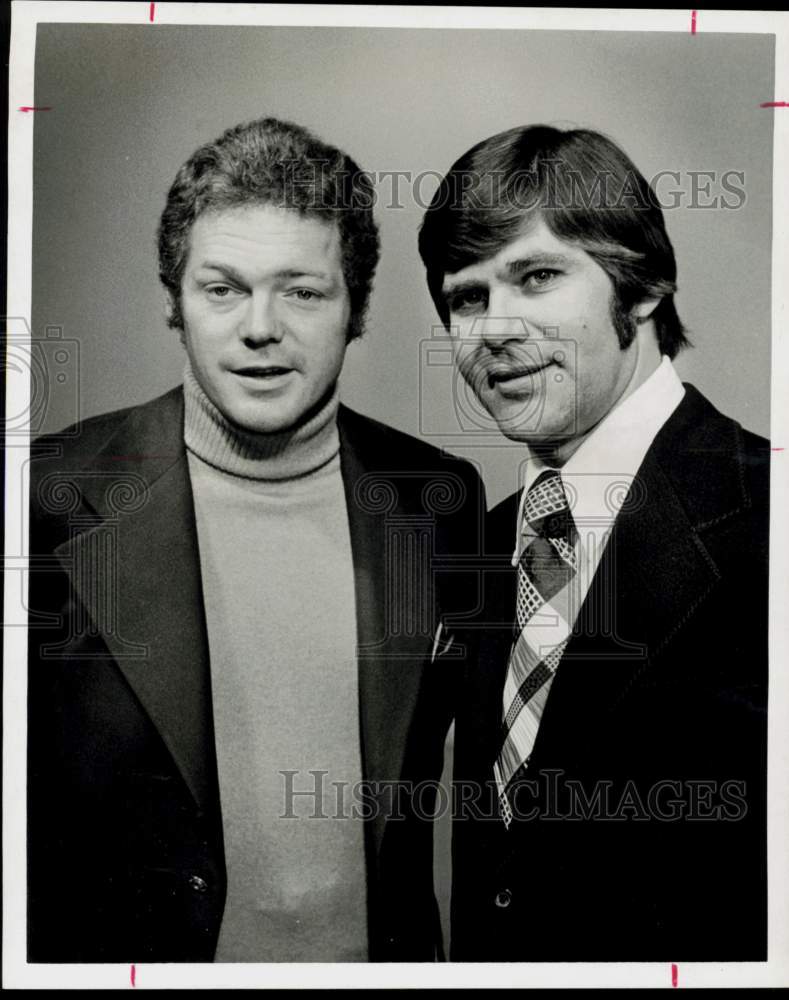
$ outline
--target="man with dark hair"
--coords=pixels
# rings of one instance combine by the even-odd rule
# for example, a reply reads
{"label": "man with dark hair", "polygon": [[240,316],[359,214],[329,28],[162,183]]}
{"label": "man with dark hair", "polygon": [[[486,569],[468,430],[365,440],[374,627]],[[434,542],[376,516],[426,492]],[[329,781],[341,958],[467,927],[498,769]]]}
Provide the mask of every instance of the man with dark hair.
{"label": "man with dark hair", "polygon": [[348,341],[360,335],[379,253],[370,180],[348,156],[288,122],[265,119],[234,128],[198,150],[178,172],[163,213],[159,233],[160,271],[187,356],[183,385],[148,403],[87,420],[77,429],[34,442],[31,487],[31,612],[29,688],[29,959],[36,962],[310,961],[431,960],[436,955],[439,925],[433,896],[430,803],[424,785],[440,775],[443,750],[435,696],[440,661],[431,664],[434,625],[455,600],[439,577],[445,555],[477,549],[481,484],[470,466],[340,405],[337,387]]}
{"label": "man with dark hair", "polygon": [[681,383],[670,361],[687,342],[675,308],[676,263],[658,202],[645,179],[618,146],[597,132],[537,126],[511,129],[476,145],[450,168],[424,218],[419,244],[433,301],[454,342],[460,371],[505,436],[523,444],[522,489],[491,512],[486,537],[483,612],[462,639],[474,650],[462,681],[455,735],[452,957],[457,960],[577,961],[766,960],[766,741],[769,445],[717,411],[693,386]]}

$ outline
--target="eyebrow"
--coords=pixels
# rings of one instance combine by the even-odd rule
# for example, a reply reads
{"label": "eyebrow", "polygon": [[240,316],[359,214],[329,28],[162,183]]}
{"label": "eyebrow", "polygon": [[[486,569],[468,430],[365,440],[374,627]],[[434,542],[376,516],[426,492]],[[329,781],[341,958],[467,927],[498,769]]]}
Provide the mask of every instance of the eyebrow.
{"label": "eyebrow", "polygon": [[[278,279],[315,278],[330,283],[334,280],[332,275],[322,271],[297,268],[284,268],[273,273],[273,277]],[[238,284],[244,284],[246,279],[240,272],[230,265],[207,261],[199,263],[198,270],[213,270],[218,272]]]}
{"label": "eyebrow", "polygon": [[[567,267],[571,265],[571,258],[563,254],[547,252],[536,252],[530,256],[509,261],[504,266],[499,274],[506,279],[517,278],[532,269],[542,267]],[[484,279],[467,278],[454,283],[449,277],[442,287],[442,294],[446,296],[457,292],[479,287],[487,283]]]}
{"label": "eyebrow", "polygon": [[517,277],[532,269],[542,267],[558,267],[567,266],[572,262],[567,255],[547,252],[538,252],[528,257],[507,262],[503,273],[509,277]]}

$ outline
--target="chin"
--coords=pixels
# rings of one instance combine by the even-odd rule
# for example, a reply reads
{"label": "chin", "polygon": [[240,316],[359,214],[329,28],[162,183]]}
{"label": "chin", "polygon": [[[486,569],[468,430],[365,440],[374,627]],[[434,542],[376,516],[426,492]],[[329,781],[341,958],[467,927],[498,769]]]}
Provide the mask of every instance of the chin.
{"label": "chin", "polygon": [[526,443],[537,449],[549,449],[553,446],[559,446],[575,436],[575,428],[564,423],[549,423],[545,421],[534,420],[520,425],[503,421],[498,423],[499,431],[509,439]]}
{"label": "chin", "polygon": [[294,427],[297,422],[295,420],[284,419],[272,419],[256,421],[251,421],[245,425],[245,429],[250,432],[260,434],[274,434],[286,432]]}
{"label": "chin", "polygon": [[501,433],[508,439],[529,445],[534,450],[549,449],[566,441],[569,437],[542,432],[537,432],[532,428],[519,429],[517,428],[500,428]]}
{"label": "chin", "polygon": [[295,422],[288,414],[251,412],[243,408],[225,413],[226,418],[241,430],[251,433],[266,434],[276,433],[287,430]]}

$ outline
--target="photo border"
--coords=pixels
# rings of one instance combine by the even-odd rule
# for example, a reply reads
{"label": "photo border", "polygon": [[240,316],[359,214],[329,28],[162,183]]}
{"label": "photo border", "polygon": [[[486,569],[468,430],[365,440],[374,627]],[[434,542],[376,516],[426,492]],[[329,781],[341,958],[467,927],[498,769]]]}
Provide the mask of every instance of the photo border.
{"label": "photo border", "polygon": [[[32,293],[33,141],[35,111],[34,82],[36,25],[40,23],[96,23],[168,25],[233,25],[431,28],[463,30],[501,29],[775,34],[775,93],[763,97],[775,107],[754,107],[754,114],[774,114],[773,191],[771,431],[773,450],[771,497],[770,622],[770,682],[768,728],[768,961],[761,963],[612,963],[278,964],[31,964],[26,961],[25,770],[26,724],[24,710],[26,687],[27,636],[25,627],[4,628],[3,861],[3,987],[96,988],[394,987],[773,986],[789,984],[789,801],[786,792],[789,764],[789,672],[778,668],[789,663],[786,617],[780,610],[789,607],[789,549],[784,512],[789,494],[789,338],[779,335],[789,323],[789,226],[789,105],[789,14],[782,12],[444,7],[147,3],[57,3],[17,0],[12,6],[9,102],[9,140],[8,317],[30,325]],[[19,489],[30,448],[25,437],[10,440],[6,453],[6,510],[5,623],[19,620],[20,579],[24,582],[28,491]],[[7,414],[21,414],[30,403],[30,385],[24,373],[7,372]]]}

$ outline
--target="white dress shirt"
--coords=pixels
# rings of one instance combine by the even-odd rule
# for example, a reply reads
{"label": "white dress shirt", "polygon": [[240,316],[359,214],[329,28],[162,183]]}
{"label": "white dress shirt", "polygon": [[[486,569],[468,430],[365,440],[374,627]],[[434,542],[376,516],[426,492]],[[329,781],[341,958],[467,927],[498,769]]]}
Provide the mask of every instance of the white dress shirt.
{"label": "white dress shirt", "polygon": [[[566,640],[573,628],[600,561],[609,534],[647,452],[661,428],[674,411],[684,395],[685,390],[669,358],[663,355],[661,364],[638,388],[615,406],[588,436],[559,471],[578,536],[576,547],[578,569],[573,584],[568,621],[552,612],[549,607],[535,615],[526,626],[533,647],[547,650]],[[528,490],[540,474],[551,467],[530,454],[524,467],[523,488],[515,527],[516,537],[512,563],[517,566],[524,546],[523,507]]]}

